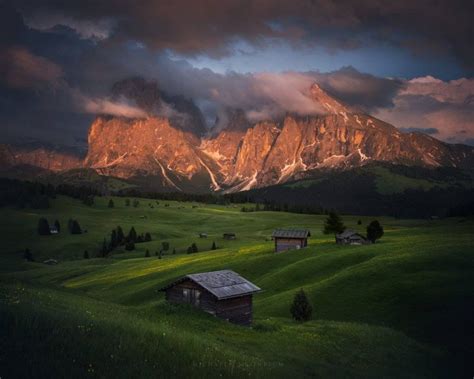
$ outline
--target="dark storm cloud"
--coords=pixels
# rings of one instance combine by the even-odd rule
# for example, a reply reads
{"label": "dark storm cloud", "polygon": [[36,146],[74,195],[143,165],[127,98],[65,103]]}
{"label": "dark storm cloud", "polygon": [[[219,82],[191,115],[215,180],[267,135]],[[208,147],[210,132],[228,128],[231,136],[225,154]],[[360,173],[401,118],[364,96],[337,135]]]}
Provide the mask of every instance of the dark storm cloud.
{"label": "dark storm cloud", "polygon": [[346,67],[339,70],[328,73],[315,73],[314,75],[318,83],[328,92],[344,102],[368,112],[380,107],[389,107],[393,105],[393,98],[404,85],[403,81],[399,79],[382,78],[366,73],[362,73],[351,67]]}
{"label": "dark storm cloud", "polygon": [[[208,69],[197,69],[184,60],[172,60],[165,51],[151,49],[137,41],[138,35],[129,34],[126,39],[117,10],[110,13],[116,20],[106,22],[101,19],[109,2],[98,2],[98,9],[105,8],[95,15],[89,9],[83,12],[70,1],[62,11],[51,2],[48,11],[57,13],[51,26],[36,18],[36,25],[42,25],[41,30],[26,26],[20,13],[12,7],[0,7],[0,19],[5,32],[0,37],[0,122],[4,131],[2,139],[25,136],[58,141],[76,140],[84,137],[95,113],[106,113],[130,117],[141,117],[145,113],[130,99],[112,99],[109,92],[113,84],[125,78],[139,76],[155,82],[160,90],[172,95],[181,95],[196,102],[205,114],[210,126],[216,115],[222,115],[226,108],[242,108],[253,121],[280,116],[287,112],[302,114],[316,114],[325,112],[305,97],[305,92],[314,81],[339,100],[367,112],[373,112],[381,118],[401,127],[438,128],[440,138],[447,139],[457,133],[451,125],[467,131],[461,139],[472,138],[474,133],[472,125],[472,80],[445,82],[431,78],[423,78],[411,81],[378,77],[360,72],[350,67],[327,73],[313,72],[297,72],[241,74],[233,72],[220,74]],[[262,35],[294,38],[303,31],[295,28],[288,34],[291,19],[276,18],[278,23],[267,22]],[[193,38],[203,46],[199,49],[207,51],[226,45],[227,40],[222,36],[209,42],[195,29]],[[173,27],[173,15],[171,11],[168,22],[156,18],[156,29]],[[135,20],[132,9],[130,18],[122,8],[121,14],[127,23]],[[175,110],[164,107],[156,111],[165,115]],[[183,24],[189,23],[193,16],[185,12]],[[198,52],[187,45],[180,45],[183,51]],[[347,14],[341,14],[341,25],[348,20]],[[68,25],[54,25],[61,19]],[[199,16],[204,20],[207,13],[203,10]],[[251,2],[252,6],[259,7],[261,2]],[[145,38],[141,38],[150,46],[152,41]],[[256,38],[255,43],[264,43]],[[164,38],[160,43],[168,43]]]}
{"label": "dark storm cloud", "polygon": [[45,27],[50,23],[59,21],[74,27],[84,36],[96,35],[102,38],[110,37],[115,40],[132,40],[139,41],[154,49],[170,49],[183,54],[205,54],[218,56],[229,52],[229,44],[240,38],[254,44],[263,44],[267,39],[288,41],[294,45],[314,44],[334,49],[350,49],[377,43],[388,43],[421,54],[437,52],[442,54],[455,56],[471,71],[474,64],[472,44],[473,28],[472,17],[474,6],[472,1],[460,0],[402,0],[389,2],[381,0],[340,1],[322,0],[211,0],[191,1],[187,0],[126,2],[119,0],[71,0],[67,1],[51,0],[18,0],[16,2],[33,26]]}

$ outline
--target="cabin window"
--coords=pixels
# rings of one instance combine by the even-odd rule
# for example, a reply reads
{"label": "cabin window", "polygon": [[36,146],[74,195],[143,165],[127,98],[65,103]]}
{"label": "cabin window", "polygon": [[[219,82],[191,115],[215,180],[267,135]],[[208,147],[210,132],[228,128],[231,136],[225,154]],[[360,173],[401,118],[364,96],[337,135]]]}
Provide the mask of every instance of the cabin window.
{"label": "cabin window", "polygon": [[182,293],[183,299],[185,302],[190,303],[194,305],[199,306],[200,303],[201,291],[194,289],[183,288]]}
{"label": "cabin window", "polygon": [[189,294],[189,289],[183,288],[182,292],[183,296],[183,299],[188,302],[189,302],[190,292]]}
{"label": "cabin window", "polygon": [[199,306],[200,302],[200,300],[201,292],[198,290],[192,290],[192,301],[194,305]]}

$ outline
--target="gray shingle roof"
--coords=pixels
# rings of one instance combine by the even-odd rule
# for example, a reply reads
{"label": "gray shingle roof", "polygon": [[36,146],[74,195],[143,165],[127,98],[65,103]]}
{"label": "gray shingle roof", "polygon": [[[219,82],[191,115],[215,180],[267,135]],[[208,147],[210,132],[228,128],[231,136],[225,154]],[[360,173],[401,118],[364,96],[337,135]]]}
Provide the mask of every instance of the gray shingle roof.
{"label": "gray shingle roof", "polygon": [[309,230],[305,229],[275,229],[273,232],[272,237],[285,238],[306,238],[311,236],[311,234]]}
{"label": "gray shingle roof", "polygon": [[365,237],[359,233],[353,230],[347,229],[345,231],[341,233],[336,235],[336,238],[341,238],[343,239],[348,238],[352,236],[359,236],[365,239]]}
{"label": "gray shingle roof", "polygon": [[260,291],[261,289],[252,283],[231,270],[219,270],[221,271],[205,272],[203,273],[189,274],[177,281],[163,288],[164,290],[186,279],[190,279],[210,292],[220,300],[255,293]]}

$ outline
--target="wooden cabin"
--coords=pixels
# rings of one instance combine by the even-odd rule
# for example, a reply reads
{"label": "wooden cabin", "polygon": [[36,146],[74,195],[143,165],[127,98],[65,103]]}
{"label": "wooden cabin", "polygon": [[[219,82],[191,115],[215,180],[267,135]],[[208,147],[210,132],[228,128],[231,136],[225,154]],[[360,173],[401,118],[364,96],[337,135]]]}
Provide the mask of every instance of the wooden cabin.
{"label": "wooden cabin", "polygon": [[187,275],[163,288],[160,290],[166,292],[166,300],[173,303],[187,303],[215,316],[236,324],[243,325],[251,325],[253,317],[252,300],[253,294],[260,291],[260,288],[242,277],[233,271],[229,270],[221,270]]}
{"label": "wooden cabin", "polygon": [[224,239],[229,240],[235,240],[236,238],[236,234],[234,233],[224,233],[223,236]]}
{"label": "wooden cabin", "polygon": [[303,248],[307,246],[307,241],[311,234],[309,230],[305,229],[276,229],[271,236],[275,243],[275,252],[280,252],[289,250],[294,249],[298,249]]}
{"label": "wooden cabin", "polygon": [[337,244],[356,245],[369,244],[370,242],[366,237],[359,233],[353,230],[346,230],[342,233],[338,234],[336,234],[335,238]]}
{"label": "wooden cabin", "polygon": [[199,238],[207,238],[208,237],[207,233],[199,233]]}

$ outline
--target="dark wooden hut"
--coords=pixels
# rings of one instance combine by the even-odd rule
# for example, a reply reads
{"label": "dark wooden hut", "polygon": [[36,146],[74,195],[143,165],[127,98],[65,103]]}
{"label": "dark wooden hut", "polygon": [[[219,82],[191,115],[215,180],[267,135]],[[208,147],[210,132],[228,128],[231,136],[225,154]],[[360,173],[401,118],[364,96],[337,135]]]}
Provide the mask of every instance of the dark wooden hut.
{"label": "dark wooden hut", "polygon": [[235,240],[236,238],[236,234],[234,233],[229,232],[227,233],[223,233],[223,238],[227,240]]}
{"label": "dark wooden hut", "polygon": [[310,231],[306,229],[276,229],[271,236],[275,243],[275,252],[280,252],[289,250],[294,249],[298,249],[303,248],[307,246],[307,240],[311,235]]}
{"label": "dark wooden hut", "polygon": [[252,303],[252,295],[261,289],[231,270],[220,270],[222,271],[207,272],[187,275],[163,288],[160,290],[166,292],[166,298],[169,302],[176,303],[188,303],[204,311],[226,320],[230,322],[242,325],[251,325],[253,316]]}
{"label": "dark wooden hut", "polygon": [[370,242],[366,237],[357,232],[356,231],[347,229],[343,232],[339,234],[336,234],[335,238],[337,244],[359,245],[365,244],[369,244]]}

